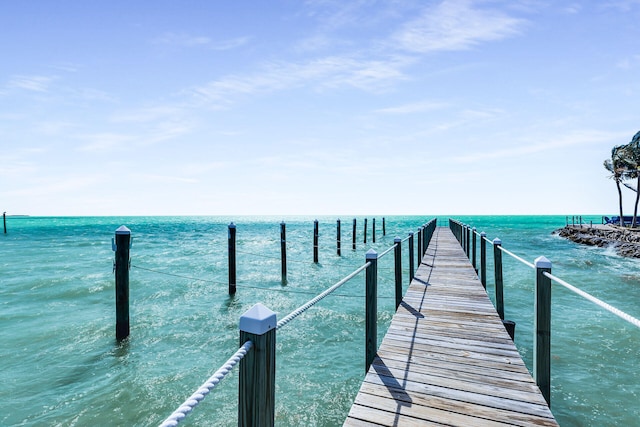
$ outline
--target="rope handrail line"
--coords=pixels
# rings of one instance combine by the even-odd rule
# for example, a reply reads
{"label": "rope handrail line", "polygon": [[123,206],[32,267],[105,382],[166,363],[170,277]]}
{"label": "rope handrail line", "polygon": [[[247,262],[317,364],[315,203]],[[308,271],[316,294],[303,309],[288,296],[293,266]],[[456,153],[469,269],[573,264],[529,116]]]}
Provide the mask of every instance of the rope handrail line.
{"label": "rope handrail line", "polygon": [[394,250],[396,246],[396,243],[389,248],[384,251],[380,254],[379,254],[377,258],[379,259],[386,255],[390,252]]}
{"label": "rope handrail line", "polygon": [[367,262],[362,266],[357,269],[347,276],[306,303],[296,309],[277,323],[277,330],[284,326],[321,300],[330,294],[335,290],[341,286],[371,265],[371,263]]}
{"label": "rope handrail line", "polygon": [[216,387],[221,381],[245,356],[252,349],[253,341],[247,341],[208,379],[177,409],[159,426],[162,427],[175,427],[204,399],[206,395],[210,393],[212,389]]}
{"label": "rope handrail line", "polygon": [[545,271],[543,274],[550,279],[553,280],[566,288],[588,300],[606,310],[628,322],[635,326],[640,328],[640,320],[618,309],[590,294]]}
{"label": "rope handrail line", "polygon": [[499,248],[502,252],[506,253],[515,259],[528,266],[531,268],[535,269],[535,265],[529,262],[518,256],[501,246]]}

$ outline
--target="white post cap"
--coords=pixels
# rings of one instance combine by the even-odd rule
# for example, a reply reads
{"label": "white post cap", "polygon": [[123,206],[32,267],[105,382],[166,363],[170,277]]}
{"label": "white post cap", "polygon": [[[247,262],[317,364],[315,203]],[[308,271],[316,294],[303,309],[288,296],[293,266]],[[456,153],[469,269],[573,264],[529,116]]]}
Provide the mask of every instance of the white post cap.
{"label": "white post cap", "polygon": [[130,229],[129,229],[125,226],[123,225],[116,229],[115,234],[118,235],[130,235],[131,233]]}
{"label": "white post cap", "polygon": [[502,245],[502,243],[501,239],[497,238],[496,237],[493,241],[493,244],[496,245]]}
{"label": "white post cap", "polygon": [[394,239],[394,243],[401,243],[402,241],[403,240],[399,237],[395,237]]}
{"label": "white post cap", "polygon": [[481,237],[486,237],[486,232],[483,231],[480,233]]}
{"label": "white post cap", "polygon": [[276,317],[276,313],[272,311],[261,303],[257,303],[240,317],[239,328],[242,331],[258,335],[262,335],[277,326]]}
{"label": "white post cap", "polygon": [[368,249],[370,250],[366,252],[366,260],[375,259],[377,259],[378,255],[376,251],[373,249]]}
{"label": "white post cap", "polygon": [[536,258],[534,262],[535,267],[538,268],[546,268],[551,269],[552,267],[552,263],[546,257],[542,256],[541,256],[537,258]]}

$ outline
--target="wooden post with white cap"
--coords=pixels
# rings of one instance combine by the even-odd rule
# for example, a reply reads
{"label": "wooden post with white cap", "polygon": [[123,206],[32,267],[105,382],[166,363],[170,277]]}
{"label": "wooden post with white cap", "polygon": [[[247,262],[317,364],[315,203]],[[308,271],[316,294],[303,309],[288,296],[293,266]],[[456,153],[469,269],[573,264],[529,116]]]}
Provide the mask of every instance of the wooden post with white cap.
{"label": "wooden post with white cap", "polygon": [[275,412],[275,384],[276,332],[277,324],[276,313],[272,311],[259,302],[242,315],[239,322],[240,336],[240,346],[251,340],[254,345],[240,362],[239,369],[238,426],[274,426]]}
{"label": "wooden post with white cap", "polygon": [[120,341],[128,337],[130,333],[129,304],[129,279],[131,232],[124,224],[115,231],[115,237],[112,243],[112,247],[115,252],[114,270],[115,274],[115,289],[116,311],[116,340]]}
{"label": "wooden post with white cap", "polygon": [[535,310],[534,327],[535,331],[534,340],[534,360],[533,367],[535,380],[548,405],[550,405],[550,364],[551,308],[551,279],[544,274],[551,273],[552,264],[546,257],[540,256],[534,262],[536,270],[535,293]]}

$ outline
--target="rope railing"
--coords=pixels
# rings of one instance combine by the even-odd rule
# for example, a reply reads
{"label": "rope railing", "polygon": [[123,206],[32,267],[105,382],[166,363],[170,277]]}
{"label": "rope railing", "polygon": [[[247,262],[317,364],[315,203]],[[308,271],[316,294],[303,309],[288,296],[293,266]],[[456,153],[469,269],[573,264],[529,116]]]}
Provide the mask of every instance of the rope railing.
{"label": "rope railing", "polygon": [[550,279],[597,305],[640,329],[640,320],[626,313],[588,293],[549,273],[544,272],[544,275]]}
{"label": "rope railing", "polygon": [[251,349],[253,345],[252,341],[247,341],[228,359],[222,367],[221,367],[210,377],[177,409],[159,426],[161,427],[175,427],[208,395],[245,356]]}
{"label": "rope railing", "polygon": [[[640,327],[640,320],[628,314],[551,274],[552,263],[543,256],[539,257],[532,264],[504,248],[500,239],[492,241],[486,239],[481,241],[482,264],[481,281],[486,290],[486,259],[485,241],[490,242],[494,248],[495,287],[496,297],[496,308],[500,317],[504,319],[503,287],[502,274],[502,252],[506,253],[526,265],[536,270],[535,285],[535,302],[534,309],[535,323],[534,346],[534,374],[537,383],[548,404],[550,400],[551,385],[550,372],[551,356],[550,347],[551,325],[551,282],[554,281],[582,297],[637,327]],[[470,251],[469,244],[469,226],[458,221],[450,219],[449,226],[468,256]]]}
{"label": "rope railing", "polygon": [[[377,349],[377,305],[376,301],[380,298],[377,291],[378,259],[395,249],[395,291],[396,309],[399,304],[399,293],[402,289],[401,243],[414,237],[412,233],[403,240],[396,238],[392,246],[379,255],[371,248],[366,254],[366,262],[346,276],[290,313],[279,321],[275,322],[276,314],[258,302],[240,318],[240,341],[245,343],[227,362],[162,423],[160,427],[177,426],[232,369],[241,361],[251,348],[256,348],[256,354],[240,364],[239,407],[239,424],[263,424],[272,426],[274,422],[274,400],[275,384],[273,371],[275,367],[275,331],[283,327],[331,294],[338,296],[335,291],[362,272],[366,271],[365,319],[366,369],[368,370]],[[419,242],[423,244],[417,254],[419,261],[424,255],[437,223],[433,220],[419,229]],[[225,283],[162,272],[134,265],[133,267],[148,271],[191,280],[225,284]],[[235,259],[235,227],[232,223],[229,234],[230,246],[233,242],[233,255]],[[412,261],[413,255],[411,243],[409,253]],[[408,273],[412,276],[412,262]],[[235,273],[232,280],[235,289]],[[267,290],[275,290],[272,288],[256,288]],[[302,290],[297,293],[308,293]]]}
{"label": "rope railing", "polygon": [[349,275],[344,278],[309,301],[296,309],[277,323],[277,330],[284,326],[307,310],[330,294],[341,286],[343,285],[368,267],[369,267],[370,263],[366,263],[357,269]]}

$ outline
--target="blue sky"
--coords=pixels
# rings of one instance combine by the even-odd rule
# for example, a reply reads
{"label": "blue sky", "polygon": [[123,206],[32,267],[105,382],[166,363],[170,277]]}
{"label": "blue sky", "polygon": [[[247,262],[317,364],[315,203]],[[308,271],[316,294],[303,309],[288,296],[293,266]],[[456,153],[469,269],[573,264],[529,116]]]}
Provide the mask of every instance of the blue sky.
{"label": "blue sky", "polygon": [[[0,5],[0,210],[15,214],[48,215],[165,215],[268,214],[272,215],[439,214],[596,214],[617,212],[617,194],[602,165],[613,146],[629,142],[640,127],[640,0],[582,1],[356,1],[327,0],[293,1],[4,1]],[[630,212],[635,194],[625,191],[625,208]]]}

